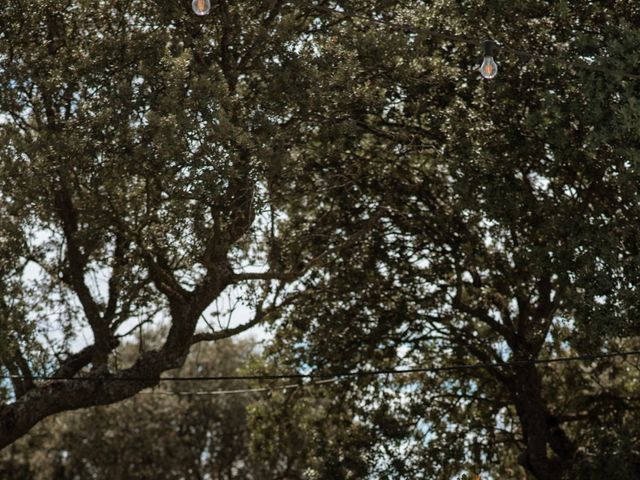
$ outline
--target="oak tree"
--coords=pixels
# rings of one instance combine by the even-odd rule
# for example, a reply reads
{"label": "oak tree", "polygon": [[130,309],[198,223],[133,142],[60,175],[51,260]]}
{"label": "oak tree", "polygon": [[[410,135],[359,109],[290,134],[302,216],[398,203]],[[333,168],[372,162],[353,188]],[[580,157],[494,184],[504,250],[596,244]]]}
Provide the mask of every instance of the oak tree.
{"label": "oak tree", "polygon": [[[339,250],[347,247],[373,223],[369,215],[353,216],[354,238],[330,227],[332,218],[296,220],[296,232],[283,247],[283,228],[289,205],[306,205],[320,184],[306,174],[308,161],[295,146],[313,142],[318,133],[305,122],[311,117],[330,124],[331,99],[324,98],[324,79],[300,76],[302,53],[313,55],[313,39],[335,21],[315,4],[275,0],[266,2],[218,1],[209,17],[195,17],[188,1],[4,1],[0,11],[0,361],[5,374],[0,411],[0,448],[11,443],[44,418],[59,412],[121,401],[157,384],[161,373],[181,366],[194,343],[230,338],[275,315],[289,303],[296,290],[290,285]],[[159,347],[145,350],[129,365],[116,364],[114,354],[118,345],[150,322],[171,326]],[[227,312],[243,304],[243,315],[226,324]],[[321,182],[340,185],[329,171]],[[309,254],[300,246],[311,243],[319,247]],[[334,72],[317,72],[328,79]]]}
{"label": "oak tree", "polygon": [[[343,112],[326,131],[345,133],[318,151],[316,174],[331,169],[353,182],[353,195],[340,206],[355,215],[373,205],[385,213],[366,238],[305,281],[312,294],[301,298],[279,324],[272,354],[276,366],[289,365],[328,374],[333,370],[389,368],[400,365],[444,367],[482,363],[493,366],[359,381],[335,390],[335,404],[349,403],[384,453],[368,463],[374,478],[452,478],[468,469],[501,478],[630,478],[638,476],[638,360],[635,356],[558,364],[535,364],[541,359],[637,349],[638,342],[638,255],[639,181],[638,78],[639,10],[632,2],[597,3],[543,2],[436,2],[403,2],[403,8],[379,10],[373,15],[350,9],[327,39],[328,57],[318,61],[335,69],[335,103]],[[484,38],[496,39],[499,74],[493,81],[484,81],[477,71]],[[321,458],[330,463],[347,445],[342,442]],[[332,202],[320,193],[315,208]],[[453,40],[436,34],[440,32],[467,38]],[[341,227],[348,231],[350,218],[345,214]]]}

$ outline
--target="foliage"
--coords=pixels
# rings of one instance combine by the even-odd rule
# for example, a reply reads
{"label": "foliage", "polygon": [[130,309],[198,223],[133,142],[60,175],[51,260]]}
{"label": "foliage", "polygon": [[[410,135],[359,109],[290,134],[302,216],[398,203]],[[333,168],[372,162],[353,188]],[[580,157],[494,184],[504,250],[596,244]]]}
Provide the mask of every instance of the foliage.
{"label": "foliage", "polygon": [[[0,244],[0,320],[2,327],[2,367],[13,376],[0,409],[0,446],[8,445],[45,417],[62,411],[121,401],[156,383],[161,372],[181,366],[192,344],[234,336],[276,314],[291,301],[291,284],[348,242],[341,231],[331,230],[331,216],[317,222],[300,220],[285,248],[280,228],[293,204],[303,205],[318,185],[309,176],[295,146],[315,138],[302,121],[331,107],[331,101],[309,91],[301,95],[320,99],[311,112],[298,104],[297,95],[312,78],[296,78],[301,65],[297,52],[314,32],[321,33],[328,24],[312,5],[303,6],[287,1],[218,3],[214,16],[196,18],[182,2],[114,1],[6,1],[0,16],[0,206],[3,232]],[[135,333],[137,324],[170,324],[165,340],[157,348],[144,352],[119,371],[110,367],[118,344]],[[300,245],[317,244],[310,256],[303,256]],[[41,383],[33,378],[45,375],[66,380]],[[85,376],[109,378],[103,382],[81,380]],[[242,315],[227,319],[239,304]],[[368,219],[352,217],[355,226]],[[282,186],[290,181],[294,191]]]}
{"label": "foliage", "polygon": [[[637,81],[570,66],[573,61],[634,72],[639,39],[637,7],[621,1],[614,10],[599,4],[516,2],[507,9],[499,2],[467,2],[463,5],[442,1],[383,13],[418,26],[413,34],[389,30],[360,16],[335,26],[330,37],[342,39],[320,63],[337,59],[334,91],[345,100],[327,132],[341,131],[340,139],[318,148],[316,175],[329,170],[352,181],[353,198],[346,197],[340,208],[356,213],[365,208],[385,212],[367,238],[304,281],[311,294],[299,300],[275,329],[278,339],[271,352],[276,363],[327,372],[349,368],[389,368],[396,365],[448,365],[496,362],[496,368],[470,369],[357,384],[335,402],[350,402],[379,445],[389,446],[397,437],[379,430],[391,418],[402,427],[397,449],[382,454],[389,478],[452,478],[466,471],[481,471],[490,478],[571,478],[576,471],[588,478],[628,478],[638,475],[637,449],[632,447],[637,416],[637,358],[624,358],[562,365],[505,367],[500,363],[637,348],[638,196]],[[534,56],[525,58],[506,48],[498,49],[500,73],[494,82],[483,82],[473,68],[477,49],[432,38],[421,29],[461,33],[477,31],[478,23],[485,34],[509,46],[523,47]],[[315,205],[331,205],[320,189]],[[349,215],[338,228],[349,229]],[[381,475],[370,462],[373,478]]]}
{"label": "foliage", "polygon": [[[44,421],[25,437],[5,450],[0,465],[0,476],[17,480],[71,479],[147,479],[151,478],[182,479],[186,478],[235,479],[268,478],[256,474],[258,467],[248,449],[250,432],[247,422],[246,407],[252,399],[252,395],[178,395],[178,393],[198,391],[202,386],[183,382],[179,384],[165,384],[117,404],[86,410],[66,413]],[[224,341],[211,346],[199,346],[188,359],[184,367],[171,375],[191,376],[196,375],[238,375],[254,352],[254,344],[249,341],[232,342]],[[129,345],[119,352],[123,358],[134,356],[138,347]],[[236,382],[226,382],[222,390],[242,388]],[[221,386],[212,386],[210,390],[220,390]]]}
{"label": "foliage", "polygon": [[[638,80],[587,68],[591,65],[634,73],[640,49],[639,10],[633,2],[541,2],[449,1],[255,2],[217,2],[210,18],[194,19],[182,3],[47,1],[22,10],[12,1],[2,14],[0,53],[1,163],[0,183],[3,235],[0,258],[4,369],[20,373],[0,411],[0,445],[8,444],[44,417],[63,410],[119,401],[153,385],[162,372],[181,365],[193,343],[229,337],[260,322],[271,322],[275,336],[265,371],[388,368],[403,364],[446,366],[488,361],[496,367],[360,380],[294,390],[251,406],[252,449],[264,465],[299,472],[307,478],[451,478],[467,473],[499,478],[637,477],[637,359],[630,357],[583,363],[535,365],[528,360],[635,348],[638,344],[638,139]],[[161,345],[136,357],[122,369],[113,369],[116,345],[137,322],[160,322],[163,316],[172,327]],[[495,50],[501,71],[495,81],[483,81],[476,70],[480,42],[456,43],[435,38],[429,31],[485,36],[507,46]],[[202,321],[226,309],[212,306],[232,289],[255,315],[238,328],[220,326],[213,333]],[[83,381],[41,384],[30,380],[31,372],[68,376],[144,376],[149,382],[106,382],[95,392]],[[79,325],[89,326],[95,343],[80,352],[73,349]],[[301,452],[279,459],[272,437]],[[45,332],[54,324],[60,333],[47,342]]]}

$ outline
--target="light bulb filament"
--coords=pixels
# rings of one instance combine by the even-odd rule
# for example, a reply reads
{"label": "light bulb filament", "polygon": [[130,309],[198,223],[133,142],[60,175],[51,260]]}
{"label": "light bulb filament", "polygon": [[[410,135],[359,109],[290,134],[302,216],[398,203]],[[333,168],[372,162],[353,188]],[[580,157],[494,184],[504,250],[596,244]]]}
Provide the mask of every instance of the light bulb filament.
{"label": "light bulb filament", "polygon": [[484,45],[485,55],[482,63],[480,68],[480,72],[484,79],[493,79],[497,74],[498,70],[498,66],[495,61],[493,57],[493,53],[494,45],[492,41],[487,41]]}
{"label": "light bulb filament", "polygon": [[211,5],[210,0],[193,0],[192,4],[192,8],[195,14],[201,16],[208,15],[210,11]]}

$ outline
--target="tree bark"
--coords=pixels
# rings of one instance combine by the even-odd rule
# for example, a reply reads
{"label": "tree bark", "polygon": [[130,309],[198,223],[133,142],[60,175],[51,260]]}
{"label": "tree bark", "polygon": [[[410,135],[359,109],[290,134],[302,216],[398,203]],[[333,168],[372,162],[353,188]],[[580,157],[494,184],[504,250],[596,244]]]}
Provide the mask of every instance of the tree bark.
{"label": "tree bark", "polygon": [[134,395],[146,388],[152,387],[158,384],[161,372],[177,366],[180,362],[170,358],[160,352],[155,351],[146,353],[133,367],[111,376],[100,376],[96,374],[76,379],[52,380],[31,390],[11,404],[0,406],[0,449],[6,447],[25,434],[38,422],[51,415],[65,411],[118,402]]}
{"label": "tree bark", "polygon": [[575,459],[576,448],[560,427],[557,421],[550,412],[542,396],[542,386],[540,376],[535,365],[524,365],[516,368],[516,380],[513,393],[516,410],[521,424],[526,447],[519,458],[520,464],[534,475],[538,480],[558,480]]}

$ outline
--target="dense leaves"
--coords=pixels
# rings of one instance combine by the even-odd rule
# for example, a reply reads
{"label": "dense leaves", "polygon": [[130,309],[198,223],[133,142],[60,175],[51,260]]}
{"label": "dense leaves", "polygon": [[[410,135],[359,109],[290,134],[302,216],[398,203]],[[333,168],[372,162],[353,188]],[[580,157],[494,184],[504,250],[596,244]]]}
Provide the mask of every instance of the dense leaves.
{"label": "dense leaves", "polygon": [[[211,395],[193,395],[203,386],[188,382],[166,383],[119,404],[63,414],[46,420],[25,437],[4,450],[0,463],[1,476],[15,480],[74,479],[95,479],[110,478],[116,480],[159,478],[174,479],[260,479],[278,475],[277,467],[269,471],[269,465],[259,463],[250,450],[250,430],[247,418],[247,404],[255,397],[250,394]],[[254,343],[246,341],[234,343],[224,341],[211,346],[199,345],[180,371],[172,371],[171,375],[239,375],[254,352]],[[128,345],[118,352],[123,360],[135,354],[141,345]],[[226,382],[222,390],[232,390],[244,387],[236,382]],[[286,457],[277,451],[272,458],[285,463]],[[220,391],[220,385],[209,385],[210,391]],[[151,345],[154,339],[147,336],[146,343]]]}
{"label": "dense leaves", "polygon": [[[479,22],[490,36],[533,55],[526,62],[502,48],[500,76],[493,82],[482,82],[473,70],[474,49],[435,41],[427,35],[379,34],[382,27],[357,19],[336,27],[334,36],[345,39],[337,51],[352,62],[352,82],[344,80],[341,87],[350,93],[343,120],[326,131],[344,128],[341,140],[323,146],[320,171],[333,169],[353,179],[354,188],[384,215],[369,237],[308,281],[314,292],[296,305],[279,326],[273,357],[291,364],[319,369],[385,367],[402,364],[441,365],[515,361],[634,348],[637,344],[638,197],[637,132],[634,110],[639,85],[636,80],[570,67],[573,61],[636,72],[637,24],[637,8],[621,1],[615,10],[599,4],[576,6],[519,1],[512,9],[481,2],[458,8],[447,1],[395,14],[427,28],[455,32],[473,32]],[[505,367],[468,370],[440,375],[398,378],[393,384],[373,382],[353,400],[381,445],[388,446],[395,436],[378,431],[380,412],[388,412],[403,428],[404,438],[396,452],[385,452],[390,478],[402,471],[411,478],[450,478],[468,468],[510,478],[527,473],[536,478],[558,479],[579,471],[582,476],[637,476],[637,451],[631,447],[637,408],[637,360],[618,359],[590,364]],[[602,430],[622,432],[605,450]],[[361,205],[353,198],[340,206],[356,213]],[[383,400],[389,387],[396,393],[392,401]]]}
{"label": "dense leaves", "polygon": [[[616,73],[578,67],[589,65],[637,74],[640,12],[633,2],[474,2],[357,1],[353,2],[216,2],[209,18],[190,16],[187,3],[51,1],[3,6],[0,63],[2,241],[0,245],[2,365],[17,376],[0,411],[0,436],[7,445],[43,417],[65,410],[122,400],[153,384],[161,372],[181,365],[193,344],[231,336],[255,324],[271,321],[274,335],[267,371],[384,368],[405,364],[442,365],[494,362],[497,367],[426,375],[374,378],[300,390],[251,407],[253,425],[266,462],[280,463],[269,437],[300,445],[302,453],[290,467],[310,478],[446,478],[483,472],[497,478],[637,477],[637,358],[629,357],[590,363],[505,366],[500,363],[635,348],[638,342],[638,195],[638,80]],[[165,342],[114,369],[116,345],[141,323],[170,323]],[[32,373],[151,378],[146,382],[105,382],[96,392],[86,381],[33,383]],[[484,82],[475,69],[484,37],[497,40],[498,78]],[[254,315],[237,328],[220,323],[238,300]],[[468,37],[470,42],[443,41],[428,31],[447,32]],[[90,331],[88,347],[80,351],[78,333],[81,326]]]}
{"label": "dense leaves", "polygon": [[[304,205],[318,186],[306,173],[297,144],[323,143],[304,121],[331,107],[331,99],[323,99],[310,110],[300,105],[291,86],[302,66],[296,50],[327,25],[311,4],[303,8],[287,2],[217,4],[215,15],[198,19],[180,2],[106,2],[53,0],[45,2],[11,2],[3,6],[0,51],[0,99],[1,121],[0,182],[2,218],[1,273],[2,364],[14,381],[0,410],[0,445],[9,444],[43,418],[60,411],[116,402],[154,384],[163,371],[181,366],[192,345],[233,336],[273,316],[291,300],[291,284],[349,241],[332,225],[333,217],[299,222],[291,242],[283,246],[283,233],[278,225],[292,205]],[[110,366],[118,344],[148,323],[170,323],[165,340],[121,369]],[[38,374],[66,378],[65,382],[33,382]],[[106,382],[82,381],[85,376],[113,378]],[[316,245],[307,256],[301,251],[312,244]],[[356,226],[368,218],[351,217]],[[311,92],[302,94],[305,99],[318,97]]]}

